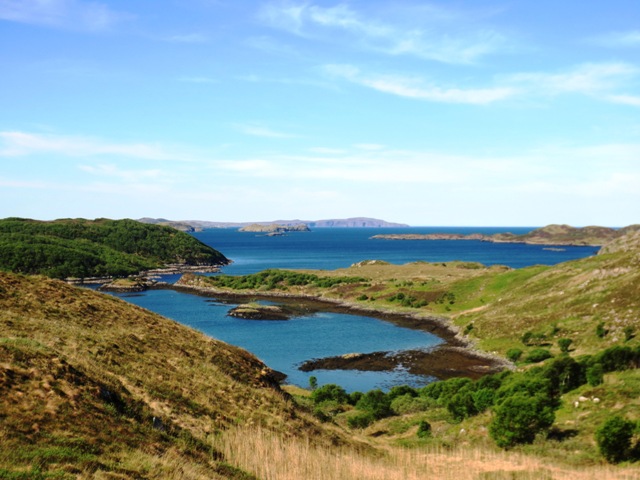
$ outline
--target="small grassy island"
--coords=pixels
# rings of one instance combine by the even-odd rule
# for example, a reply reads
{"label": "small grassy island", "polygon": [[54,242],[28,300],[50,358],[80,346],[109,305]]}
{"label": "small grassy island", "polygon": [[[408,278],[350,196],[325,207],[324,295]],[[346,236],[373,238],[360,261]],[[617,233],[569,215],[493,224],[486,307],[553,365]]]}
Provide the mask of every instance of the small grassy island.
{"label": "small grassy island", "polygon": [[[184,275],[176,288],[242,299],[240,314],[261,318],[272,309],[252,302],[265,298],[302,308],[307,302],[380,316],[411,328],[426,328],[442,334],[453,348],[499,362],[499,368],[469,376],[468,370],[421,388],[395,387],[390,390],[347,393],[340,386],[309,384],[309,390],[279,385],[279,375],[250,354],[113,297],[31,273],[67,278],[76,253],[87,261],[83,276],[120,266],[122,274],[176,261],[192,265],[223,262],[227,259],[177,236],[182,233],[159,225],[139,230],[127,221],[80,221],[40,222],[10,219],[0,223],[3,268],[0,284],[0,478],[69,478],[396,479],[417,478],[464,479],[638,479],[640,403],[640,231],[629,231],[606,244],[596,256],[557,265],[516,269],[465,262],[390,264],[372,259],[335,271],[270,270],[241,277]],[[377,360],[356,353],[326,360],[328,368],[369,368],[373,361],[393,361],[382,353]],[[37,269],[18,262],[18,253],[39,260]],[[402,365],[425,361],[408,353]],[[160,237],[176,241],[152,249]]]}

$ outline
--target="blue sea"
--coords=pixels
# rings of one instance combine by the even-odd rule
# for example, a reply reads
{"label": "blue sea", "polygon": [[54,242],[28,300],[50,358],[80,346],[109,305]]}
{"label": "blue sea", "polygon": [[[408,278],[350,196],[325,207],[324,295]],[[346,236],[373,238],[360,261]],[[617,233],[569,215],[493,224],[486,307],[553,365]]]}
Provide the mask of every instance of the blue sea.
{"label": "blue sea", "polygon": [[[235,306],[216,299],[168,290],[153,290],[139,294],[118,294],[126,300],[201,331],[213,337],[249,350],[272,368],[286,374],[288,383],[306,387],[312,374],[320,384],[337,383],[349,391],[365,391],[375,388],[387,389],[400,384],[419,386],[429,383],[433,378],[412,375],[402,370],[388,372],[326,371],[302,372],[297,369],[304,360],[357,352],[392,351],[431,347],[443,342],[438,337],[425,332],[403,328],[375,318],[331,312],[321,312],[284,321],[256,321],[239,319],[226,315]],[[501,264],[516,268],[539,264],[551,265],[592,255],[598,251],[596,247],[565,247],[551,249],[541,246],[518,244],[501,244],[467,240],[413,241],[371,240],[372,235],[387,233],[480,233],[489,234],[508,231],[517,234],[529,232],[532,228],[413,227],[385,229],[345,228],[316,229],[310,232],[293,232],[283,236],[272,237],[229,229],[210,229],[192,234],[196,238],[220,251],[234,262],[222,269],[222,273],[233,275],[249,274],[269,268],[311,269],[328,270],[347,267],[362,260],[384,260],[398,265],[416,261],[445,262],[457,260],[481,262],[486,265]],[[173,282],[180,276],[166,276],[164,280]]]}

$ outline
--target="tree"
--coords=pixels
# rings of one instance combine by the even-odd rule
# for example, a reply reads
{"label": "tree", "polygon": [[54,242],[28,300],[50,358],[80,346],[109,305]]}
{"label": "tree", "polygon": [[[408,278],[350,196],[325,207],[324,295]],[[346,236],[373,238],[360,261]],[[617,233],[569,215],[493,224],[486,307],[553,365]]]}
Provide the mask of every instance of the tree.
{"label": "tree", "polygon": [[635,427],[634,422],[626,420],[619,416],[615,416],[608,419],[596,432],[595,437],[601,454],[611,463],[617,463],[630,458],[632,450],[632,440]]}
{"label": "tree", "polygon": [[524,443],[532,443],[537,434],[549,428],[555,420],[555,414],[553,409],[541,395],[530,396],[523,392],[519,392],[507,398],[500,404],[494,407],[494,418],[489,427],[489,433],[499,447],[508,448]]}

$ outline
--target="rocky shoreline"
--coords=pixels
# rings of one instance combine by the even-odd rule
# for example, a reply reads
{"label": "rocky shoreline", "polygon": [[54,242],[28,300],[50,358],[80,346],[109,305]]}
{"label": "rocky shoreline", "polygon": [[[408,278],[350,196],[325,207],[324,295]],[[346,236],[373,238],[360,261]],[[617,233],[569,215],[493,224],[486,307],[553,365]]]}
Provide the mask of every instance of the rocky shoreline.
{"label": "rocky shoreline", "polygon": [[159,282],[158,279],[163,275],[194,273],[212,273],[219,272],[223,265],[201,265],[169,264],[161,268],[140,272],[139,274],[130,276],[125,278],[101,277],[77,278],[68,278],[64,280],[71,285],[100,285],[99,290],[118,292],[137,292],[144,291],[151,288],[167,288],[171,286],[165,282]]}
{"label": "rocky shoreline", "polygon": [[475,380],[487,374],[496,373],[503,370],[506,365],[501,362],[488,364],[486,357],[463,347],[458,347],[444,344],[430,349],[420,349],[392,352],[355,353],[306,361],[299,368],[303,371],[308,372],[320,369],[339,370],[379,371],[404,370],[415,375],[423,375],[435,377],[442,380],[454,377],[466,376]]}
{"label": "rocky shoreline", "polygon": [[462,376],[477,378],[485,374],[513,368],[513,364],[502,357],[479,350],[461,334],[446,318],[414,313],[401,313],[370,308],[341,300],[281,292],[270,292],[244,291],[240,293],[224,291],[207,285],[205,281],[194,275],[186,274],[170,288],[186,292],[232,300],[242,303],[264,300],[276,300],[297,309],[301,313],[312,313],[322,311],[332,311],[374,317],[407,328],[429,332],[441,338],[445,343],[435,348],[420,350],[410,350],[395,352],[376,352],[365,354],[348,354],[344,356],[313,359],[303,363],[300,368],[309,371],[316,369],[341,369],[379,371],[391,371],[402,367],[411,373],[429,375],[441,379]]}

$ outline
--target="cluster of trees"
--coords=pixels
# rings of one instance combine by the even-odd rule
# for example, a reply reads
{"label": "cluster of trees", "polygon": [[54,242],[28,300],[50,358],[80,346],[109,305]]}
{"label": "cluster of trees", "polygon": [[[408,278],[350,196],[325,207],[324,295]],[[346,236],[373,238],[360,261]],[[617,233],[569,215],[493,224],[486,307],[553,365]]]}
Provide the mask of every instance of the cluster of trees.
{"label": "cluster of trees", "polygon": [[222,254],[187,234],[165,226],[143,224],[132,220],[112,220],[102,219],[93,221],[81,219],[63,220],[48,222],[14,218],[0,220],[0,269],[29,274],[42,274],[55,278],[106,276],[126,276],[151,268],[155,268],[171,263],[194,265],[215,265],[229,263]]}
{"label": "cluster of trees", "polygon": [[[521,444],[531,443],[537,435],[548,430],[555,421],[555,412],[561,406],[560,396],[588,383],[594,386],[602,382],[603,373],[640,367],[640,347],[614,346],[595,355],[582,357],[577,360],[567,355],[563,355],[522,372],[505,371],[475,380],[460,377],[432,383],[418,390],[407,386],[394,387],[387,394],[377,389],[366,393],[356,392],[348,394],[339,386],[330,384],[315,389],[311,395],[317,416],[327,419],[338,413],[353,409],[347,423],[353,428],[363,428],[378,419],[392,415],[422,412],[435,407],[446,408],[452,421],[457,422],[484,412],[490,408],[493,413],[488,433],[499,447],[508,448]],[[600,435],[608,440],[600,445],[615,444],[620,441],[629,443],[624,450],[630,455],[639,449],[630,444],[633,429],[626,423],[621,428],[617,424],[609,427]],[[605,456],[610,455],[605,445],[603,452]],[[431,430],[425,426],[421,431]]]}
{"label": "cluster of trees", "polygon": [[325,288],[329,288],[337,285],[367,282],[367,279],[360,277],[323,277],[313,274],[306,274],[275,269],[269,269],[258,273],[241,276],[233,276],[221,275],[209,278],[209,281],[216,286],[241,290],[246,289],[263,289],[267,290],[282,289],[292,286],[311,286]]}

